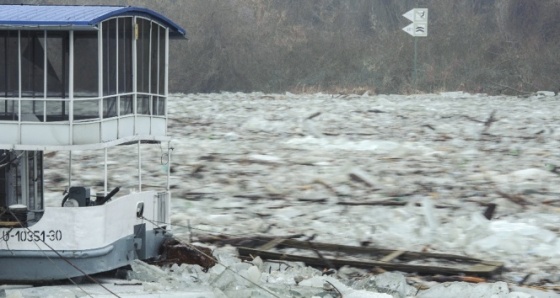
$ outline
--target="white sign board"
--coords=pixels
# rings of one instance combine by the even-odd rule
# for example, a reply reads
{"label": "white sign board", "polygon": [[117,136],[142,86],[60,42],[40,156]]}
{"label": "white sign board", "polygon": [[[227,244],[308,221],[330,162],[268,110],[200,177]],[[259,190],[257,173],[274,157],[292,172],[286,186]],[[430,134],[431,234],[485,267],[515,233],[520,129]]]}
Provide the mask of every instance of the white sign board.
{"label": "white sign board", "polygon": [[425,37],[428,36],[428,30],[427,23],[412,23],[401,29],[404,31],[413,36],[421,37]]}
{"label": "white sign board", "polygon": [[403,14],[403,16],[413,22],[427,22],[428,20],[428,9],[426,8],[415,8]]}
{"label": "white sign board", "polygon": [[413,36],[420,37],[424,37],[428,36],[428,8],[415,8],[402,15],[413,22],[407,26],[403,28],[403,32],[404,31]]}

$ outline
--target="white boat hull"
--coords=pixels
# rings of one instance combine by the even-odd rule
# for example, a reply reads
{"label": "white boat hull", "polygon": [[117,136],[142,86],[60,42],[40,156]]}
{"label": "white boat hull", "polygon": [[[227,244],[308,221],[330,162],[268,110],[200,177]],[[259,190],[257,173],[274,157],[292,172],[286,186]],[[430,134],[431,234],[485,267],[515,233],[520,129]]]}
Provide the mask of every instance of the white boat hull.
{"label": "white boat hull", "polygon": [[164,223],[169,222],[169,193],[148,192],[134,193],[117,198],[99,206],[77,207],[47,207],[41,219],[31,227],[7,228],[0,228],[0,281],[43,281],[64,279],[112,270],[126,265],[135,259],[150,259],[159,255],[159,248],[164,240],[172,235]]}

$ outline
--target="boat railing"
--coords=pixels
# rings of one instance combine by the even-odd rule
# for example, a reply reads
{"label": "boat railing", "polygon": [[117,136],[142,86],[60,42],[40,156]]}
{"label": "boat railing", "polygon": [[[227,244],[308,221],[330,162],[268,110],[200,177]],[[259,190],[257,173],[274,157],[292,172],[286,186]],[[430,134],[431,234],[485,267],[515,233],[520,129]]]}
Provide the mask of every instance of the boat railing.
{"label": "boat railing", "polygon": [[0,131],[10,132],[0,135],[0,144],[37,145],[51,145],[58,146],[97,144],[134,136],[143,136],[162,137],[166,135],[167,129],[167,97],[161,94],[143,93],[121,93],[121,94],[98,97],[87,96],[70,98],[20,98],[0,97]]}

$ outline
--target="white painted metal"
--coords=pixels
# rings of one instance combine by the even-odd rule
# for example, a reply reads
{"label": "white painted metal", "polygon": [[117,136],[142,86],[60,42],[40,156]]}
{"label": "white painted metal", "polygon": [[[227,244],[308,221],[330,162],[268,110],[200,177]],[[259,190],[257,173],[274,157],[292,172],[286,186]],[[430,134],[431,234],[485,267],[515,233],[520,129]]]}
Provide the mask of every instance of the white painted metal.
{"label": "white painted metal", "polygon": [[133,28],[134,32],[132,40],[132,67],[133,65],[132,74],[133,102],[133,113],[134,117],[133,134],[137,134],[136,128],[137,110],[137,91],[138,93],[137,84],[137,48],[138,30],[137,17],[133,17]]}
{"label": "white painted metal", "polygon": [[[121,115],[120,107],[121,97],[118,70],[116,76],[117,93],[104,95],[103,46],[103,23],[99,24],[98,37],[98,78],[97,95],[90,98],[76,97],[74,93],[80,78],[75,67],[80,60],[88,57],[77,57],[75,51],[75,31],[68,31],[68,82],[67,98],[48,97],[48,32],[43,30],[44,51],[43,72],[43,98],[23,98],[22,67],[22,32],[18,30],[18,95],[13,100],[17,101],[17,121],[0,121],[0,149],[39,151],[53,150],[69,151],[68,172],[68,187],[72,186],[73,150],[85,150],[102,149],[104,156],[103,190],[105,195],[109,192],[108,171],[108,148],[123,144],[137,143],[138,149],[138,191],[128,194],[119,193],[110,201],[100,206],[76,207],[46,207],[40,221],[32,222],[28,228],[0,228],[9,235],[6,241],[0,241],[0,250],[10,250],[35,252],[39,250],[79,251],[105,248],[132,235],[134,225],[145,224],[147,232],[159,227],[152,222],[168,223],[170,219],[170,171],[172,150],[170,140],[166,135],[168,109],[167,105],[169,60],[169,28],[162,33],[157,22],[150,21],[148,48],[148,92],[141,94],[149,97],[149,115],[138,115],[138,84],[137,80],[138,66],[136,22],[139,18],[133,17],[133,26],[135,33],[132,39],[132,92],[128,94],[133,96],[133,114]],[[167,171],[166,192],[142,191],[142,141],[167,142]],[[19,177],[22,191],[18,201],[37,211],[43,208],[40,188],[43,178],[37,169],[41,167],[37,152],[24,152],[20,167],[33,171]],[[47,122],[48,109],[47,102],[63,102],[68,108],[68,121]],[[27,119],[22,117],[22,110],[26,110],[24,103],[36,100],[42,102],[42,119]],[[104,99],[106,97],[117,96],[117,116],[104,119]],[[98,111],[91,109],[82,114],[81,109],[80,100],[98,101]],[[136,208],[140,203],[144,205],[144,216],[152,218],[136,217]],[[164,104],[164,116],[155,114],[160,110],[152,101],[157,99],[157,105]],[[116,66],[119,63],[119,42],[116,42]],[[30,233],[33,238],[21,239],[22,235]],[[115,32],[118,39],[119,24],[117,20]],[[152,52],[157,60],[152,66]],[[157,34],[151,31],[158,25]],[[162,54],[162,41],[166,49]],[[152,46],[152,40],[157,42],[157,46]],[[164,82],[159,81],[163,74]],[[83,116],[92,117],[86,120]]]}
{"label": "white painted metal", "polygon": [[149,44],[148,50],[149,54],[148,61],[148,93],[150,94],[149,99],[149,114],[153,116],[153,109],[152,111],[153,103],[152,105],[153,96],[150,95],[153,93],[151,89],[152,87],[151,81],[152,79],[151,75],[152,73],[152,41],[153,35],[152,37],[153,29],[153,22],[150,21],[149,24],[150,24],[149,31],[149,40],[148,44]]}
{"label": "white painted metal", "polygon": [[[151,94],[153,93],[152,86],[152,51],[153,27],[154,25],[152,21],[149,22],[150,25],[149,30],[149,40],[148,44],[149,44],[148,50],[149,54],[148,65],[148,93],[150,94],[148,98],[149,106],[149,115],[151,116],[154,114],[153,109],[153,102],[154,98]],[[151,132],[151,117],[150,119],[149,132]]]}
{"label": "white painted metal", "polygon": [[41,198],[39,198],[38,185],[39,185],[38,180],[39,177],[37,172],[38,168],[38,164],[37,161],[38,155],[36,151],[30,153],[33,154],[33,160],[32,158],[33,164],[32,163],[33,174],[32,178],[33,182],[33,191],[32,195],[30,196],[34,198],[34,200],[33,205],[29,205],[35,210],[38,210],[43,209],[39,205]]}
{"label": "white painted metal", "polygon": [[73,139],[73,134],[74,112],[74,55],[74,31],[70,29],[69,34],[69,93],[69,112],[68,110],[69,118],[69,137],[70,145],[74,144]]}
{"label": "white painted metal", "polygon": [[105,119],[100,123],[102,127],[102,137],[101,141],[104,142],[113,140],[117,139],[118,135],[118,117],[114,117],[116,118],[107,118]]}
{"label": "white painted metal", "polygon": [[161,117],[152,117],[151,120],[151,134],[160,135],[165,135],[167,127],[167,122],[165,118]]}
{"label": "white painted metal", "polygon": [[118,125],[119,137],[120,138],[128,136],[133,136],[134,134],[134,115],[124,115],[126,116],[119,117],[119,121]]}
{"label": "white painted metal", "polygon": [[[168,115],[168,106],[169,86],[168,82],[169,74],[169,28],[166,28],[165,33],[166,31],[165,42],[165,54],[164,52],[165,57],[164,82],[165,108],[165,116],[167,119]],[[167,135],[167,124],[165,128],[165,132]]]}
{"label": "white painted metal", "polygon": [[47,32],[45,29],[44,34],[44,47],[43,52],[44,56],[43,67],[44,71],[43,78],[43,84],[44,84],[43,88],[44,92],[43,97],[45,99],[43,102],[43,122],[46,122],[47,114],[46,101],[48,89],[47,86],[47,77],[46,72],[48,65],[48,54],[47,56],[48,50],[48,39]]}
{"label": "white painted metal", "polygon": [[[16,237],[11,237],[6,241],[0,241],[0,250],[4,249],[30,251],[35,251],[39,249],[48,251],[53,250],[85,250],[105,247],[124,237],[131,235],[133,226],[139,224],[145,224],[148,232],[158,227],[150,222],[155,220],[153,214],[158,214],[161,210],[156,210],[158,193],[154,191],[145,191],[126,194],[110,201],[103,205],[86,207],[50,207],[45,209],[45,213],[40,221],[28,229],[33,232],[49,234],[51,230],[58,234],[51,238],[47,236],[45,240],[46,244],[41,241],[21,241]],[[150,221],[136,217],[136,207],[139,202],[144,202],[144,213]],[[29,231],[24,228],[15,228],[9,232],[13,235],[18,231]],[[169,205],[169,200],[161,204]]]}
{"label": "white painted metal", "polygon": [[[167,53],[169,45],[169,29],[165,28],[165,36],[158,31],[157,35],[152,35],[150,30],[150,39],[156,38],[160,41],[165,37],[165,53],[160,53],[160,47],[154,48],[150,40],[149,44],[149,51],[158,51],[158,55],[164,55],[164,65],[157,60],[158,76],[164,74],[164,81],[163,86],[157,81],[157,90],[151,90],[153,84],[149,84],[150,90],[159,94],[148,92],[141,95],[150,97],[150,102],[157,96],[158,102],[165,105],[164,109],[165,117],[161,115],[154,115],[154,104],[149,105],[151,115],[137,115],[138,109],[138,100],[136,93],[138,89],[137,74],[138,70],[137,59],[137,44],[136,33],[132,41],[132,66],[133,70],[132,77],[133,92],[127,93],[133,95],[133,113],[125,116],[119,116],[109,119],[103,119],[103,76],[103,24],[100,24],[98,35],[98,96],[90,99],[98,100],[98,119],[82,120],[76,120],[75,105],[75,81],[81,79],[75,75],[75,63],[79,63],[74,50],[74,31],[69,32],[69,52],[68,98],[48,98],[48,91],[48,32],[43,30],[43,89],[42,112],[42,119],[26,119],[22,113],[24,101],[36,99],[23,98],[22,73],[22,32],[18,30],[18,39],[17,43],[18,51],[18,93],[17,97],[5,99],[17,101],[17,121],[0,121],[0,142],[2,147],[17,148],[60,148],[73,145],[95,147],[94,143],[99,143],[113,141],[120,138],[128,138],[132,136],[139,136],[134,139],[146,136],[164,137],[167,132],[165,118],[169,114],[167,105],[169,60]],[[47,103],[53,101],[58,102],[64,100],[68,108],[68,121],[47,122]],[[147,64],[149,80],[153,80],[151,66],[151,62]],[[150,26],[159,26],[158,22],[150,22]],[[85,97],[77,100],[90,100]],[[134,18],[135,22],[140,18]],[[138,27],[134,22],[134,28]]]}
{"label": "white painted metal", "polygon": [[[157,94],[158,95],[154,96],[151,97],[152,101],[156,100],[156,104],[152,104],[151,106],[155,106],[155,111],[152,110],[151,116],[152,114],[152,116],[156,114],[160,110],[159,107],[161,103],[160,80],[160,54],[161,56],[160,49],[160,29],[158,24],[157,23],[153,23],[154,27],[155,25],[157,29],[156,44],[156,50],[155,48],[156,54],[156,76],[155,80],[156,84],[155,90],[151,90],[152,95],[153,94]],[[153,130],[153,122],[151,125],[151,130]]]}
{"label": "white painted metal", "polygon": [[170,138],[166,136],[140,135],[136,135],[128,137],[120,138],[117,140],[112,141],[103,143],[98,143],[79,145],[50,145],[40,144],[42,145],[32,144],[25,145],[17,144],[18,145],[10,144],[0,144],[0,149],[27,150],[36,150],[43,151],[50,150],[57,151],[80,150],[90,150],[101,149],[118,145],[131,143],[135,143],[140,140],[149,141],[161,142],[165,142],[170,140]]}
{"label": "white painted metal", "polygon": [[426,22],[423,23],[419,22],[415,22],[415,31],[414,29],[415,36],[420,37],[427,37],[428,35],[428,23]]}
{"label": "white painted metal", "polygon": [[428,36],[428,29],[427,22],[414,22],[416,23],[412,23],[401,29],[412,36],[419,37],[424,37]]}
{"label": "white painted metal", "polygon": [[170,182],[171,156],[172,153],[171,142],[167,142],[167,166],[166,170],[167,174],[166,181],[166,189],[169,193],[170,189]]}
{"label": "white painted metal", "polygon": [[412,9],[406,12],[406,13],[401,16],[403,16],[409,20],[413,22],[414,22],[414,13],[415,9]]}
{"label": "white painted metal", "polygon": [[[5,144],[13,144],[13,146],[37,144],[39,146],[57,146],[81,145],[111,141],[117,138],[124,138],[136,135],[166,136],[166,121],[164,117],[160,116],[138,115],[137,118],[136,128],[134,131],[134,126],[133,115],[126,115],[119,118],[112,118],[101,121],[98,119],[93,119],[89,121],[83,120],[76,122],[71,126],[66,122],[20,122],[22,123],[8,121],[0,122],[0,143]],[[70,138],[70,126],[73,130],[73,134]],[[21,141],[18,140],[21,134]]]}
{"label": "white painted metal", "polygon": [[138,179],[138,191],[142,192],[142,173],[141,166],[142,162],[141,147],[141,142],[142,141],[138,140]]}
{"label": "white painted metal", "polygon": [[428,20],[428,9],[426,8],[416,8],[414,11],[415,15],[414,20],[416,22],[427,22]]}
{"label": "white painted metal", "polygon": [[68,172],[68,187],[69,189],[72,185],[72,151],[69,151],[69,155]]}
{"label": "white painted metal", "polygon": [[427,22],[428,20],[428,9],[426,8],[415,8],[408,11],[405,14],[401,15],[413,22]]}
{"label": "white painted metal", "polygon": [[19,131],[18,139],[18,143],[21,142],[22,138],[21,131],[21,108],[22,86],[22,59],[21,38],[21,31],[18,30],[18,101],[17,99],[18,105],[18,133]]}
{"label": "white painted metal", "polygon": [[100,122],[91,122],[75,123],[74,128],[73,145],[81,145],[93,143],[101,143],[101,138],[99,126],[100,126]]}
{"label": "white painted metal", "polygon": [[[103,22],[99,23],[98,38],[98,85],[99,107],[99,119],[103,119],[103,38],[102,34],[103,30]],[[102,130],[101,124],[98,129],[99,129],[99,135],[101,139],[103,135]]]}
{"label": "white painted metal", "polygon": [[[23,171],[20,171],[21,191],[21,204],[23,204],[27,206],[29,206],[29,182],[28,177],[30,176],[23,174],[27,172]],[[28,162],[29,160],[28,155],[28,151],[24,152],[23,151],[23,155],[20,161],[19,167],[21,167],[21,169],[29,169],[29,165]]]}
{"label": "white painted metal", "polygon": [[150,135],[150,125],[151,119],[150,121],[151,116],[142,114],[140,115],[136,115],[135,132],[137,134],[146,135]]}
{"label": "white painted metal", "polygon": [[[116,100],[117,108],[117,119],[116,117],[117,125],[117,129],[114,131],[116,136],[115,139],[119,137],[118,129],[119,127],[119,119],[121,115],[120,112],[120,99],[121,99],[119,87],[119,73],[117,68],[116,79],[116,90],[117,96]],[[119,43],[119,19],[116,19],[115,24],[116,22],[115,30],[116,30],[115,34],[116,38],[116,52],[115,63],[118,67],[119,65],[119,56],[120,58],[119,50],[120,52]]]}
{"label": "white painted metal", "polygon": [[[164,87],[162,85],[160,88],[160,82],[161,68],[160,61],[161,61],[160,57],[161,53],[160,48],[161,37],[160,30],[159,26],[156,23],[157,29],[157,43],[156,41],[157,49],[157,56],[156,54],[157,59],[157,63],[156,84],[156,88],[155,92],[151,92],[160,95],[162,90],[159,89]],[[158,97],[158,103],[155,110],[159,110],[159,107],[158,109],[160,102]]]}
{"label": "white painted metal", "polygon": [[108,148],[104,148],[104,195],[107,195],[108,193]]}
{"label": "white painted metal", "polygon": [[[150,115],[137,115],[138,109],[137,95],[138,88],[137,75],[138,69],[137,58],[137,18],[134,17],[133,27],[135,31],[132,41],[132,65],[133,71],[132,78],[134,105],[132,115],[120,116],[120,109],[115,119],[103,119],[103,76],[103,24],[99,24],[98,39],[98,96],[99,104],[98,119],[76,121],[74,110],[74,89],[76,77],[75,70],[76,57],[74,50],[74,31],[69,31],[69,84],[68,97],[65,101],[68,105],[68,121],[47,122],[47,102],[64,100],[48,97],[48,77],[46,73],[48,68],[48,32],[44,30],[43,39],[44,43],[43,62],[44,73],[43,78],[43,100],[42,104],[43,118],[37,122],[29,122],[22,118],[22,104],[23,100],[22,83],[22,33],[18,31],[18,86],[17,107],[18,119],[16,123],[8,121],[0,122],[0,128],[3,132],[0,136],[0,148],[20,150],[83,150],[104,148],[106,152],[108,147],[129,142],[138,142],[139,164],[139,184],[138,189],[142,190],[141,155],[141,140],[168,141],[166,119],[168,112],[167,102],[168,86],[169,58],[167,54],[169,47],[169,29],[165,28],[165,36],[161,36],[159,28],[157,34],[153,36],[151,27],[160,25],[154,22],[150,22],[150,32],[148,46],[150,60],[147,64],[149,81],[157,78],[152,78],[152,51],[157,51],[158,55],[164,55],[164,66],[157,60],[157,76],[164,75],[164,82],[161,86],[158,78],[156,90],[152,90],[152,84],[148,85],[149,91],[146,95],[150,96]],[[153,96],[161,97],[163,91],[165,117],[160,116],[154,117]],[[72,186],[72,154],[70,153],[68,173],[68,186]],[[160,53],[160,41],[165,38],[165,53]],[[107,169],[105,169],[104,186],[107,193]],[[156,37],[158,41],[158,48],[153,48],[152,41]],[[168,148],[168,159],[170,159],[170,149]],[[118,36],[118,21],[116,32]],[[152,94],[152,91],[159,94]]]}
{"label": "white painted metal", "polygon": [[412,23],[401,29],[411,35],[415,37],[424,37],[428,36],[428,8],[415,8],[411,10],[402,15],[406,18],[412,21]]}
{"label": "white painted metal", "polygon": [[[117,118],[103,121],[73,123],[73,142],[69,139],[70,127],[67,123],[45,122],[25,122],[21,124],[21,134],[23,139],[18,143],[18,123],[0,123],[0,130],[2,133],[0,136],[0,142],[11,149],[14,146],[34,146],[32,145],[58,146],[83,145],[112,141],[118,137],[123,138],[136,135],[132,132],[134,129],[133,115],[123,117],[117,125]],[[151,117],[147,115],[138,115],[136,130],[137,135],[144,135],[165,136],[166,123],[164,117]],[[106,138],[101,138],[100,133],[102,129]],[[150,132],[150,125],[153,126]]]}
{"label": "white painted metal", "polygon": [[405,27],[401,29],[412,36],[415,36],[414,31],[414,23],[411,23],[406,26],[407,27]]}
{"label": "white painted metal", "polygon": [[11,149],[12,147],[11,143],[12,144],[17,144],[18,142],[20,132],[18,123],[12,122],[14,123],[1,123],[0,126],[0,131],[3,133],[0,133],[0,144],[10,144],[7,149]]}
{"label": "white painted metal", "polygon": [[[25,123],[21,124],[21,134],[22,138],[21,142],[11,142],[15,146],[20,145],[30,145],[34,144],[49,145],[70,145],[69,132],[69,125],[66,123],[60,123],[52,122],[42,123],[36,122],[34,123]],[[3,131],[4,123],[0,124],[0,131]]]}

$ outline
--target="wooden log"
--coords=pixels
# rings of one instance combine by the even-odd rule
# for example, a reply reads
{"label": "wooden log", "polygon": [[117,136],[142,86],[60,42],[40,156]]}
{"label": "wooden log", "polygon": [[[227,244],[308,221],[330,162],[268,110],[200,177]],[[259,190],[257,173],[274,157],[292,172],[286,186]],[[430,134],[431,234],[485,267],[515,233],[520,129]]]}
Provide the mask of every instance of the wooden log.
{"label": "wooden log", "polygon": [[[492,274],[499,270],[504,264],[496,262],[485,261],[486,267],[466,268],[457,268],[444,266],[418,265],[402,263],[393,263],[378,261],[333,258],[328,258],[329,263],[336,267],[349,266],[359,268],[371,269],[378,267],[388,270],[395,270],[405,272],[415,272],[419,274],[431,274],[454,275],[460,274],[479,275],[483,275],[487,276]],[[302,262],[310,266],[324,267],[325,261],[320,258],[273,252],[265,251],[243,247],[238,247],[239,255],[244,257],[253,256],[258,256],[264,259],[271,259],[298,262]]]}

